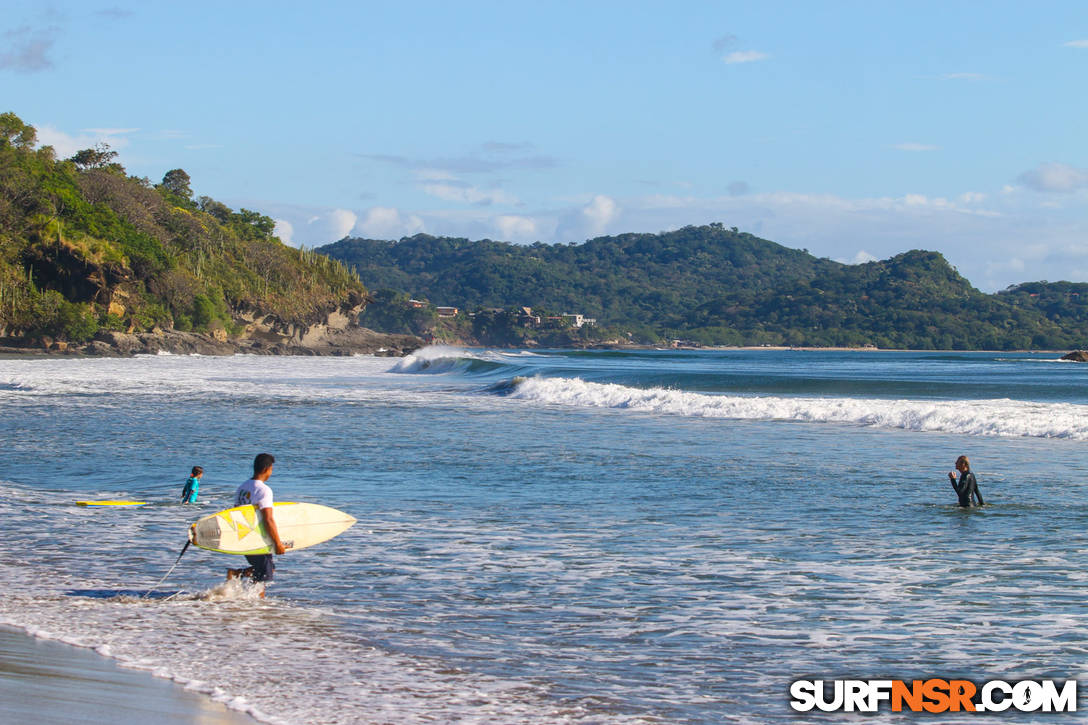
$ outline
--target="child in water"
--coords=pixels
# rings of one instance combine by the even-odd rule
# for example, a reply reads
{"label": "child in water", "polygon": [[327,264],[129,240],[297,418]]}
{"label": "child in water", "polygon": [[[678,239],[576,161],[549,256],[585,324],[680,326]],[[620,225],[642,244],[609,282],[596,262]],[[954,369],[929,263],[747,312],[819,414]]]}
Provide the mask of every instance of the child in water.
{"label": "child in water", "polygon": [[183,489],[181,500],[182,503],[195,503],[198,495],[200,481],[204,472],[202,467],[198,466],[193,466],[190,477],[186,482]]}

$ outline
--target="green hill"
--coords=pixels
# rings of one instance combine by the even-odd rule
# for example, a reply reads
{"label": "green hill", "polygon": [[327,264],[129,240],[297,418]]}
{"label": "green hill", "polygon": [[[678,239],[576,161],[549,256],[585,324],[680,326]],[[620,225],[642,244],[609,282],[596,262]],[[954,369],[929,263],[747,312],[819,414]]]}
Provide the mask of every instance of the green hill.
{"label": "green hill", "polygon": [[[997,294],[998,298],[1020,308],[1038,311],[1057,324],[1082,331],[1088,331],[1088,283],[1056,282],[1052,283],[1043,281],[1025,283],[1013,286]],[[1085,342],[1083,334],[1081,344]]]}
{"label": "green hill", "polygon": [[[646,343],[681,338],[704,344],[830,346],[866,346],[930,349],[991,349],[1064,348],[1084,346],[1088,338],[1086,308],[1039,282],[1045,294],[1022,291],[1037,288],[1029,284],[995,295],[983,294],[955,271],[939,253],[916,250],[882,261],[852,266],[820,258],[717,224],[657,234],[630,234],[592,239],[583,244],[523,245],[417,235],[396,242],[348,238],[318,249],[355,270],[370,288],[400,290],[437,304],[469,309],[530,307],[543,311],[580,313],[598,320],[596,331],[582,331],[582,338],[612,338],[627,330]],[[403,306],[404,297],[384,292],[378,298]]]}
{"label": "green hill", "polygon": [[523,306],[538,307],[561,312],[582,312],[606,324],[661,324],[663,314],[678,318],[684,310],[711,300],[723,291],[739,285],[762,289],[786,280],[807,279],[832,262],[715,225],[708,227],[689,227],[663,234],[630,234],[594,239],[578,245],[559,244],[522,246],[487,240],[473,242],[466,239],[437,237],[421,234],[395,242],[349,238],[318,249],[354,269],[371,289],[390,288],[422,295],[436,303],[470,308]]}
{"label": "green hill", "polygon": [[1033,310],[978,291],[937,253],[914,250],[887,260],[826,269],[803,283],[783,283],[770,290],[735,289],[689,313],[685,319],[692,335],[704,337],[729,328],[746,339],[800,345],[860,346],[870,344],[886,348],[993,349],[1068,347],[1076,334]]}
{"label": "green hill", "polygon": [[319,322],[338,309],[360,308],[369,297],[356,274],[322,255],[285,246],[273,235],[273,220],[245,208],[237,212],[206,196],[194,198],[187,173],[177,168],[166,173],[161,184],[127,175],[107,146],[87,149],[66,160],[57,159],[51,146],[35,149],[37,132],[12,113],[0,114],[0,337],[48,337],[76,341],[87,340],[101,330],[137,332],[160,328],[213,333],[220,338],[243,332],[254,321],[285,331]]}

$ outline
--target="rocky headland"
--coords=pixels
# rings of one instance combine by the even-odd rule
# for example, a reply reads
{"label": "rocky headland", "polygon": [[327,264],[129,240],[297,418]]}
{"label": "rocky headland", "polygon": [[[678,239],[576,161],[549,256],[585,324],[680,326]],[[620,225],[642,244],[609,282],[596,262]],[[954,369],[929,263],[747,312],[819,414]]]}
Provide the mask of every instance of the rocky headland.
{"label": "rocky headland", "polygon": [[258,355],[343,356],[357,354],[368,354],[384,356],[404,356],[426,345],[422,339],[412,335],[379,333],[356,324],[359,308],[337,309],[318,323],[307,325],[285,322],[272,315],[261,317],[242,315],[235,319],[242,329],[238,335],[230,336],[221,328],[209,334],[157,328],[147,332],[131,332],[100,330],[87,342],[73,342],[53,339],[49,337],[0,337],[0,354],[36,354],[119,357],[160,353],[216,355],[253,354]]}

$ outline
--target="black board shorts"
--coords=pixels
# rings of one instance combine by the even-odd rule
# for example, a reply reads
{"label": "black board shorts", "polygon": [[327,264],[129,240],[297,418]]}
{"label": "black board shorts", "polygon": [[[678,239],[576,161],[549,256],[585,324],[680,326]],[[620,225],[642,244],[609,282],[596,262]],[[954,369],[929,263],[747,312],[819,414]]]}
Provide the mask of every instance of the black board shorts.
{"label": "black board shorts", "polygon": [[246,559],[252,568],[253,572],[252,578],[254,582],[272,582],[274,575],[274,557],[270,554],[262,555],[246,555]]}

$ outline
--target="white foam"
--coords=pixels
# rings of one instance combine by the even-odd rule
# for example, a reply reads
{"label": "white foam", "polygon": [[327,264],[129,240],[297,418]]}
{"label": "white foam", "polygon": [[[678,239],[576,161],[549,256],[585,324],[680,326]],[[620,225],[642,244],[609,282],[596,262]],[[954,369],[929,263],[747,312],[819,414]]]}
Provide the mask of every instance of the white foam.
{"label": "white foam", "polygon": [[478,356],[460,348],[439,345],[425,347],[402,358],[391,368],[389,372],[406,374],[417,373],[442,374],[457,370],[471,360],[487,360],[488,356]]}
{"label": "white foam", "polygon": [[63,396],[67,405],[110,402],[109,396],[161,397],[177,399],[208,398],[257,398],[299,400],[330,399],[354,400],[388,396],[393,383],[383,386],[370,384],[387,375],[389,359],[376,357],[290,358],[239,356],[224,359],[194,356],[146,355],[128,359],[0,360],[0,404],[33,402],[45,396]]}
{"label": "white foam", "polygon": [[1088,405],[1028,402],[1005,399],[962,401],[712,395],[661,388],[639,389],[616,384],[594,383],[575,378],[534,378],[520,379],[510,397],[540,403],[575,407],[626,409],[647,413],[713,418],[752,420],[778,420],[845,424],[926,432],[945,432],[981,436],[1008,436],[1088,440]]}

